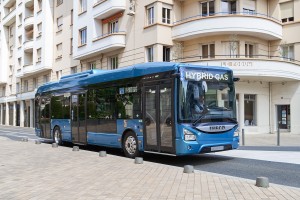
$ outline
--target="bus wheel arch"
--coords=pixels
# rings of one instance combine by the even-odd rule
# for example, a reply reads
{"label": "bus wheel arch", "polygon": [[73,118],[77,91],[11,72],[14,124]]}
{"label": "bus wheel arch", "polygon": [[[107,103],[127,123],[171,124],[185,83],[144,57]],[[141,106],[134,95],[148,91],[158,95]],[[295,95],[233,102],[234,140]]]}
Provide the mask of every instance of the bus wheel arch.
{"label": "bus wheel arch", "polygon": [[139,149],[137,136],[135,132],[129,129],[124,132],[122,136],[122,148],[126,157],[133,158],[134,158],[140,155]]}
{"label": "bus wheel arch", "polygon": [[57,125],[56,125],[53,130],[53,142],[59,144],[57,145],[62,145],[63,141],[62,143],[62,136],[60,127]]}

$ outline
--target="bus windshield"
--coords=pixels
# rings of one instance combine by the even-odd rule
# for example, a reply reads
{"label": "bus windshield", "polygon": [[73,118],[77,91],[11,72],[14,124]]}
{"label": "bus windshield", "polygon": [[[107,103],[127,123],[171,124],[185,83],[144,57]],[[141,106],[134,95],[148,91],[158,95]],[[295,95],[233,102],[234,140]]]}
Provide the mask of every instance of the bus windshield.
{"label": "bus windshield", "polygon": [[181,71],[181,76],[179,86],[179,121],[186,123],[193,123],[216,122],[229,122],[236,123],[236,111],[235,94],[234,85],[232,79],[232,74],[227,71],[193,71],[186,69]]}

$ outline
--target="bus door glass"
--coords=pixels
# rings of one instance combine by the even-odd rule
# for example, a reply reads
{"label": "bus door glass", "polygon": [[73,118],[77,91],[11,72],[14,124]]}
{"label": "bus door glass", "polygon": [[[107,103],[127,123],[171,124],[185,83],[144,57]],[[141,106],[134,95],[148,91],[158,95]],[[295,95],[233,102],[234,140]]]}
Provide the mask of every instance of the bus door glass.
{"label": "bus door glass", "polygon": [[51,137],[50,120],[50,99],[49,97],[45,97],[41,99],[40,110],[40,123],[41,133],[41,137],[50,139]]}
{"label": "bus door glass", "polygon": [[86,106],[86,97],[85,93],[83,94],[74,94],[72,95],[71,104],[71,111],[72,131],[72,141],[75,143],[81,143],[86,144],[87,140],[86,131]]}
{"label": "bus door glass", "polygon": [[172,129],[173,127],[171,111],[172,109],[172,95],[171,82],[167,84],[163,84],[148,86],[144,87],[144,110],[143,114],[144,126],[144,136],[145,150],[163,153],[174,153],[174,135]]}

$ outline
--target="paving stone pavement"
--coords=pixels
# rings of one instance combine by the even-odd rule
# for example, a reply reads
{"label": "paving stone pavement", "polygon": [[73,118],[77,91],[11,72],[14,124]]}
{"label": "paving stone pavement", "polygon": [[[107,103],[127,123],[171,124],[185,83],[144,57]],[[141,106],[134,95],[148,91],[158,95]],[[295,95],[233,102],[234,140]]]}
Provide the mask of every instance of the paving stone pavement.
{"label": "paving stone pavement", "polygon": [[296,200],[300,199],[300,189],[270,183],[270,188],[260,188],[255,186],[255,180],[250,180],[200,171],[190,174],[183,173],[183,168],[144,161],[143,164],[134,164],[134,160],[123,157],[108,154],[107,157],[99,157],[99,153],[89,151],[81,150],[77,152],[68,147],[62,147],[54,148],[49,144],[36,144],[32,141],[27,142],[13,141],[0,136],[0,200],[29,200],[83,199],[90,200],[94,199],[109,200],[133,200],[137,199],[146,200],[150,199],[163,200],[183,199],[188,200],[198,199],[209,200],[226,199],[230,200],[253,199],[292,199]]}

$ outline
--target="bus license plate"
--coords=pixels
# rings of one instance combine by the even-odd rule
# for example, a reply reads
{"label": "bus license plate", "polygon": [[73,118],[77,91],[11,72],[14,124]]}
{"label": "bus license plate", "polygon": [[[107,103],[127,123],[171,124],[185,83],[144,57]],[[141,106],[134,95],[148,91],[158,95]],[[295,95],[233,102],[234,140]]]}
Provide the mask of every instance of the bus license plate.
{"label": "bus license plate", "polygon": [[216,147],[211,147],[211,151],[219,151],[224,150],[224,146],[214,146]]}

